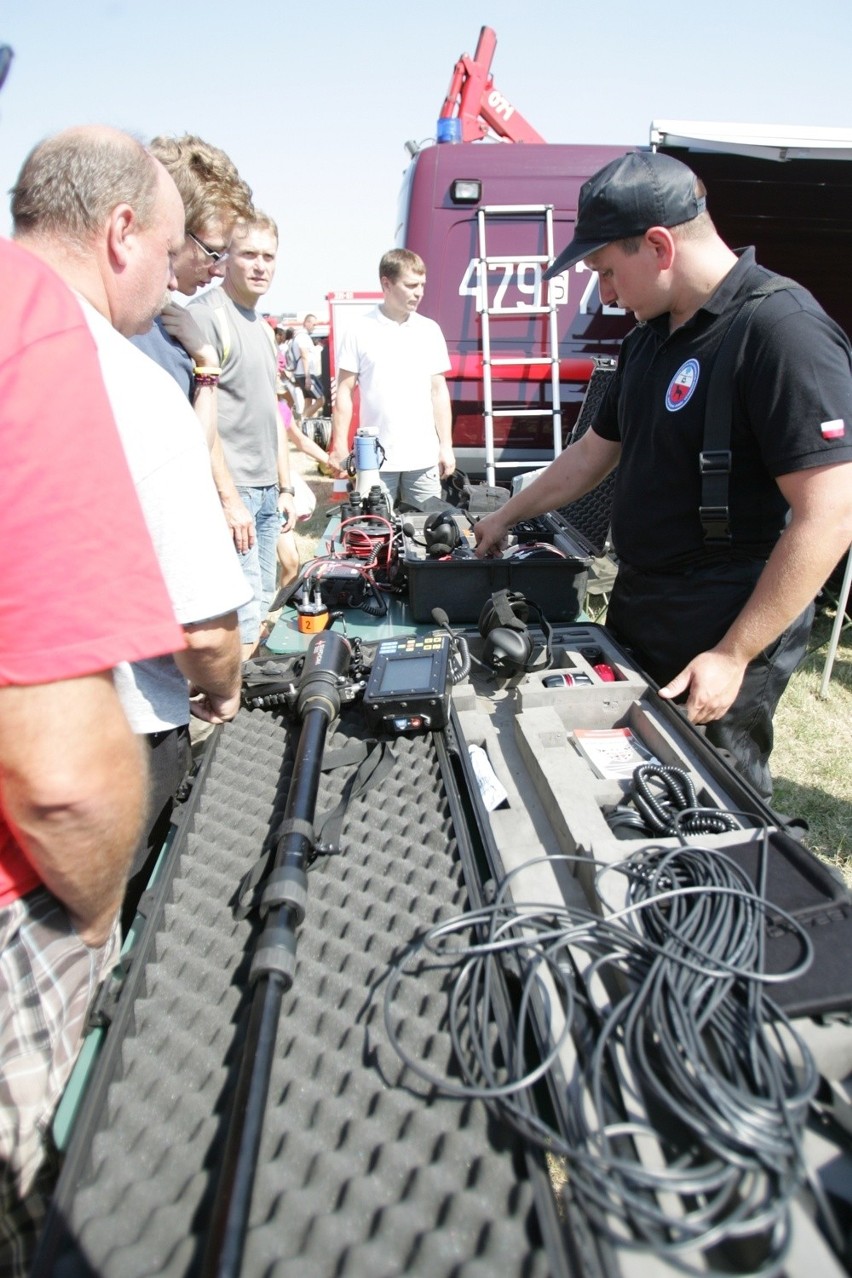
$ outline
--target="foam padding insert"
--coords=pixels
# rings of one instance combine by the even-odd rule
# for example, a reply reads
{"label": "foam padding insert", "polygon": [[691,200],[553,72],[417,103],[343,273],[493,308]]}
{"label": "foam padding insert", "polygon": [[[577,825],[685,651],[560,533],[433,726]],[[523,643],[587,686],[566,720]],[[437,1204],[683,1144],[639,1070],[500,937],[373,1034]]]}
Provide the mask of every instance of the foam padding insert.
{"label": "foam padding insert", "polygon": [[[387,1040],[381,1013],[388,965],[417,934],[467,905],[456,839],[433,741],[426,737],[394,741],[394,765],[378,790],[352,798],[342,829],[340,854],[319,858],[310,870],[307,915],[299,930],[296,981],[284,999],[241,1273],[247,1277],[389,1276],[547,1275],[554,1271],[540,1234],[537,1193],[515,1139],[481,1106],[433,1094],[404,1067]],[[109,1037],[117,1034],[99,1065],[102,1101],[74,1133],[42,1242],[41,1258],[55,1278],[96,1274],[106,1278],[197,1275],[207,1235],[250,998],[245,986],[258,922],[235,919],[232,904],[240,878],[252,866],[284,812],[296,733],[282,714],[242,710],[234,722],[218,730],[170,855],[169,871],[159,893]],[[439,1068],[451,1058],[441,1019],[440,977],[426,978],[404,1009],[408,1025]],[[352,768],[323,775],[317,811],[333,809]],[[327,739],[331,749],[362,733],[360,711],[349,708]]]}

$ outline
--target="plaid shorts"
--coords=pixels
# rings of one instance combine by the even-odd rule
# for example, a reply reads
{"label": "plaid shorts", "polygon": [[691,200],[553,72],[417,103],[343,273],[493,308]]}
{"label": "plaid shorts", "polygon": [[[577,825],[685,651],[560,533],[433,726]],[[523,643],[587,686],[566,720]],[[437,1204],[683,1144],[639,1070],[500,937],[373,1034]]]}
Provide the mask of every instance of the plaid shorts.
{"label": "plaid shorts", "polygon": [[50,1123],[81,1046],[85,1016],[99,984],[118,959],[120,934],[117,922],[108,941],[101,948],[89,948],[80,941],[62,904],[45,889],[38,889],[0,910],[0,1276],[27,1273],[28,1253],[45,1208],[38,1178],[48,1154]]}

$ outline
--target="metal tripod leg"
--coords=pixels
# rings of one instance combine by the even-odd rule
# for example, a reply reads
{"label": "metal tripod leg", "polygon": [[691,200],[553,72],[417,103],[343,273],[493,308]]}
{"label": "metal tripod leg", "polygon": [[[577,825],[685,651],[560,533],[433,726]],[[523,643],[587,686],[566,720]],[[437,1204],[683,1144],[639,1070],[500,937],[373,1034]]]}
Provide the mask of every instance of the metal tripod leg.
{"label": "metal tripod leg", "polygon": [[823,698],[827,697],[827,693],[840,636],[846,622],[846,609],[852,584],[852,548],[847,553],[845,570],[842,584],[837,604],[837,612],[832,629],[819,695]]}

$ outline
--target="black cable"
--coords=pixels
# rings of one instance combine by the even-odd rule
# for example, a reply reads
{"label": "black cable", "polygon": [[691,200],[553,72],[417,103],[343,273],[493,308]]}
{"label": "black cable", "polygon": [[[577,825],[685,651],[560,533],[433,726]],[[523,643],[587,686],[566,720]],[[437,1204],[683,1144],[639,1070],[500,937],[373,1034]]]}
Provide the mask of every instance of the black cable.
{"label": "black cable", "polygon": [[466,638],[462,635],[453,635],[452,642],[452,654],[449,668],[451,682],[454,686],[463,681],[469,674],[471,667],[471,656]]}
{"label": "black cable", "polygon": [[382,596],[374,582],[371,579],[368,583],[372,601],[370,599],[370,595],[365,595],[357,607],[368,615],[376,617],[382,617],[387,615],[388,611],[388,605],[386,600]]}
{"label": "black cable", "polygon": [[[451,645],[451,656],[449,668],[451,683],[455,686],[468,676],[472,661],[476,659],[471,656],[466,638],[462,635],[456,633],[450,625],[448,615],[444,609],[437,607],[432,609],[432,618],[441,629],[448,635]],[[483,664],[477,660],[478,666]]]}
{"label": "black cable", "polygon": [[[763,971],[763,936],[769,904],[724,851],[687,845],[643,848],[613,866],[598,866],[596,878],[602,913],[563,904],[510,901],[511,885],[519,873],[538,862],[596,864],[586,857],[550,856],[531,861],[504,879],[491,904],[436,925],[412,944],[390,973],[385,996],[385,1022],[390,1042],[414,1073],[442,1092],[487,1103],[528,1140],[567,1160],[571,1192],[601,1235],[622,1246],[649,1248],[689,1272],[709,1274],[706,1262],[687,1258],[724,1242],[765,1233],[766,1257],[753,1272],[776,1273],[790,1243],[789,1204],[805,1179],[801,1132],[818,1077],[806,1045],[767,993],[773,984],[800,976],[812,962],[812,947],[803,927],[772,904],[773,925],[785,926],[800,939],[803,957],[793,970],[775,975]],[[428,1041],[450,1059],[433,1065],[422,1044],[402,1040],[411,1030],[401,1011],[393,1016],[400,987],[425,967],[443,969],[446,1019]],[[559,1100],[557,1125],[547,1122],[521,1097],[547,1075]],[[529,1065],[523,1051],[543,1013],[551,1029],[544,1055]],[[616,875],[626,887],[625,903],[614,909],[599,889]],[[516,990],[511,1026],[503,1024],[495,990]],[[563,1077],[561,1055],[572,1038],[578,1059],[571,1077]],[[663,1163],[642,1158],[649,1142],[666,1154]],[[762,832],[764,869],[768,832]]]}
{"label": "black cable", "polygon": [[620,804],[604,813],[605,820],[611,832],[618,838],[636,838],[647,836],[648,830],[636,809]]}
{"label": "black cable", "polygon": [[[631,783],[621,803],[604,815],[608,825],[618,837],[630,838],[630,830],[635,829],[638,835],[662,836],[680,833],[689,835],[727,832],[738,828],[738,823],[733,814],[718,809],[699,806],[691,776],[682,768],[656,763],[643,763],[635,769]],[[631,803],[636,814],[632,815]]]}

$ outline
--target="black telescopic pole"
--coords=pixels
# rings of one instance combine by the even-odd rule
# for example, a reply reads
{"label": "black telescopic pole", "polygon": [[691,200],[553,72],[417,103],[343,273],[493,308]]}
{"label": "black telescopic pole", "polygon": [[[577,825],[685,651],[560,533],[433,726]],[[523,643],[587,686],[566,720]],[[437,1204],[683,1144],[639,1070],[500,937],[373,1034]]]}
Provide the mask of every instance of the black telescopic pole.
{"label": "black telescopic pole", "polygon": [[254,954],[249,978],[254,987],[248,1024],[213,1209],[203,1268],[204,1278],[239,1278],[258,1154],[273,1061],[282,997],[293,984],[296,962],[296,930],[304,918],[307,896],[307,867],[313,848],[313,826],[327,729],[340,710],[340,684],[349,669],[351,651],[345,638],[333,632],[323,632],[312,639],[299,681],[296,708],[302,724],[286,806],[279,831],[273,867],[265,885],[261,905],[266,921]]}

